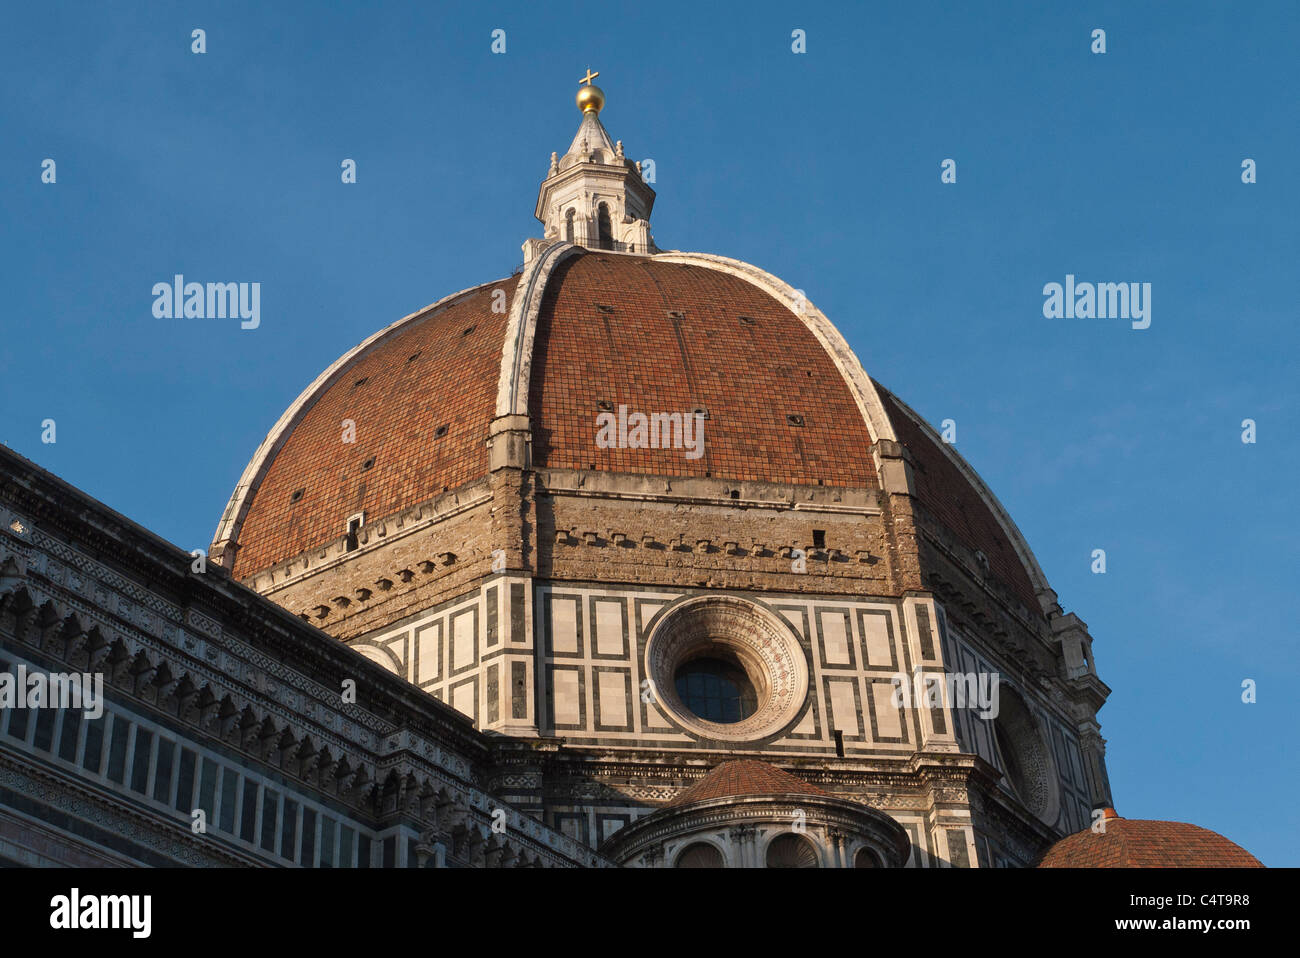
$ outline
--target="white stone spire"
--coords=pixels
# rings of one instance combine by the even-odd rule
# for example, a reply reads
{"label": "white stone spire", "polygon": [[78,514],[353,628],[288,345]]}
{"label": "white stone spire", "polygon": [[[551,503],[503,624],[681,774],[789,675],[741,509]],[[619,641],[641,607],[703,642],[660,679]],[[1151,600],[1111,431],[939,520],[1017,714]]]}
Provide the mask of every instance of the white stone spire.
{"label": "white stone spire", "polygon": [[530,239],[523,244],[526,264],[544,247],[558,241],[566,241],[589,248],[648,254],[656,251],[651,233],[649,219],[656,193],[642,180],[639,165],[625,158],[621,141],[612,142],[598,115],[605,102],[603,92],[589,81],[599,74],[589,71],[577,96],[578,107],[583,111],[583,118],[570,146],[562,158],[553,153],[548,174],[540,186],[535,215],[544,227],[544,240]]}

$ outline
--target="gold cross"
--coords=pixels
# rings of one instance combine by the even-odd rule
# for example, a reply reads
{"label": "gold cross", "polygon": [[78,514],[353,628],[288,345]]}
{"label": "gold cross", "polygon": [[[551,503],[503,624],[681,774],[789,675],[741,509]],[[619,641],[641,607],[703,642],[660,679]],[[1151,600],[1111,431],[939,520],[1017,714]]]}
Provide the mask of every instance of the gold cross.
{"label": "gold cross", "polygon": [[582,84],[591,85],[592,80],[596,77],[600,75],[598,71],[594,73],[587,67],[586,76],[580,80],[580,85]]}

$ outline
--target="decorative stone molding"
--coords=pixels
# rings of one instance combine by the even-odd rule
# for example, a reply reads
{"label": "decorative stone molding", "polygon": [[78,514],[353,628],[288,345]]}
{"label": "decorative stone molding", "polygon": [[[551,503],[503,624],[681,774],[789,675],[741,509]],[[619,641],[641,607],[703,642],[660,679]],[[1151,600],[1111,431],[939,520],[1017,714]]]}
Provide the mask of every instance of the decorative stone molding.
{"label": "decorative stone molding", "polygon": [[836,848],[869,849],[886,867],[904,867],[912,846],[905,830],[889,816],[877,810],[836,797],[799,794],[719,798],[660,810],[616,832],[599,850],[618,864],[645,867],[672,867],[681,852],[695,842],[708,842],[720,850],[728,867],[765,867],[767,848],[783,835],[797,834],[813,843],[820,867],[843,867],[853,861],[836,853]]}
{"label": "decorative stone molding", "polygon": [[[723,742],[751,742],[779,733],[798,717],[809,691],[808,667],[798,638],[784,620],[755,602],[728,595],[704,595],[677,601],[660,611],[652,627],[646,647],[645,666],[656,698],[671,721],[698,737]],[[681,665],[706,653],[723,654],[735,660],[745,670],[759,697],[756,712],[738,722],[723,724],[694,716],[677,695],[674,674]]]}

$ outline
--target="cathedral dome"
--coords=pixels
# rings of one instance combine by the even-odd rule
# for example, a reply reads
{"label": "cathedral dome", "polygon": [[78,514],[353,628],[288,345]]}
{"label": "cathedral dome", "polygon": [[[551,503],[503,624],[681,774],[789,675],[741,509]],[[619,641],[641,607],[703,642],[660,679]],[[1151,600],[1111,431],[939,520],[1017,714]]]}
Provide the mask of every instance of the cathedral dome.
{"label": "cathedral dome", "polygon": [[[902,446],[918,496],[1025,609],[1036,609],[1036,567],[1010,521],[968,466],[895,396],[867,377],[837,330],[794,290],[757,268],[713,255],[669,253],[633,255],[558,243],[522,274],[462,291],[394,323],[340,358],[285,412],[250,464],[223,518],[212,552],[242,578],[345,536],[349,516],[382,519],[489,476],[491,433],[512,415],[528,417],[532,468],[864,489],[878,489],[879,440]],[[624,442],[605,447],[597,440],[601,421],[625,430],[638,413],[698,416],[703,434],[698,455]]]}
{"label": "cathedral dome", "polygon": [[[875,485],[871,437],[849,384],[812,328],[773,295],[716,264],[677,262],[671,256],[634,256],[570,247],[537,296],[531,355],[526,407],[532,422],[532,467],[866,488]],[[526,277],[499,280],[449,297],[385,329],[331,366],[284,415],[254,462],[261,474],[242,483],[234,573],[254,572],[340,536],[349,515],[388,516],[489,474],[488,437],[494,419],[509,412],[499,403],[503,360],[517,359],[508,336],[510,307]],[[633,444],[603,448],[597,442],[599,415],[614,425],[640,412],[701,416],[705,436],[697,458]]]}
{"label": "cathedral dome", "polygon": [[639,169],[607,135],[595,109],[587,109],[567,154],[553,158],[536,207],[547,237],[526,242],[523,272],[453,294],[380,330],[325,370],[281,417],[249,463],[220,522],[210,553],[242,580],[315,551],[320,558],[365,527],[482,483],[500,466],[780,486],[791,503],[799,497],[789,489],[854,490],[860,497],[903,489],[950,532],[949,550],[1031,616],[1041,615],[1046,582],[1009,516],[961,457],[900,400],[870,379],[837,328],[797,289],[753,265],[713,255],[659,250],[648,231],[654,196]]}

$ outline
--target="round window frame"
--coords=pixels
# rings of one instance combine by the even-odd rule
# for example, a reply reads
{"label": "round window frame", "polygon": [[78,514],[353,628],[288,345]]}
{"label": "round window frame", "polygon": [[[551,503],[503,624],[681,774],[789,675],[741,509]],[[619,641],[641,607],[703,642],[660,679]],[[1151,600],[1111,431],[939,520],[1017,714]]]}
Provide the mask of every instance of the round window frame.
{"label": "round window frame", "polygon": [[[707,595],[682,599],[662,609],[652,624],[645,651],[644,664],[656,703],[668,721],[698,738],[728,743],[751,742],[769,738],[789,727],[805,710],[809,687],[809,670],[805,651],[791,626],[768,608],[753,601],[733,596]],[[759,699],[754,714],[736,723],[718,723],[699,717],[688,709],[677,694],[674,680],[678,669],[691,660],[709,655],[732,659],[744,670]]]}

